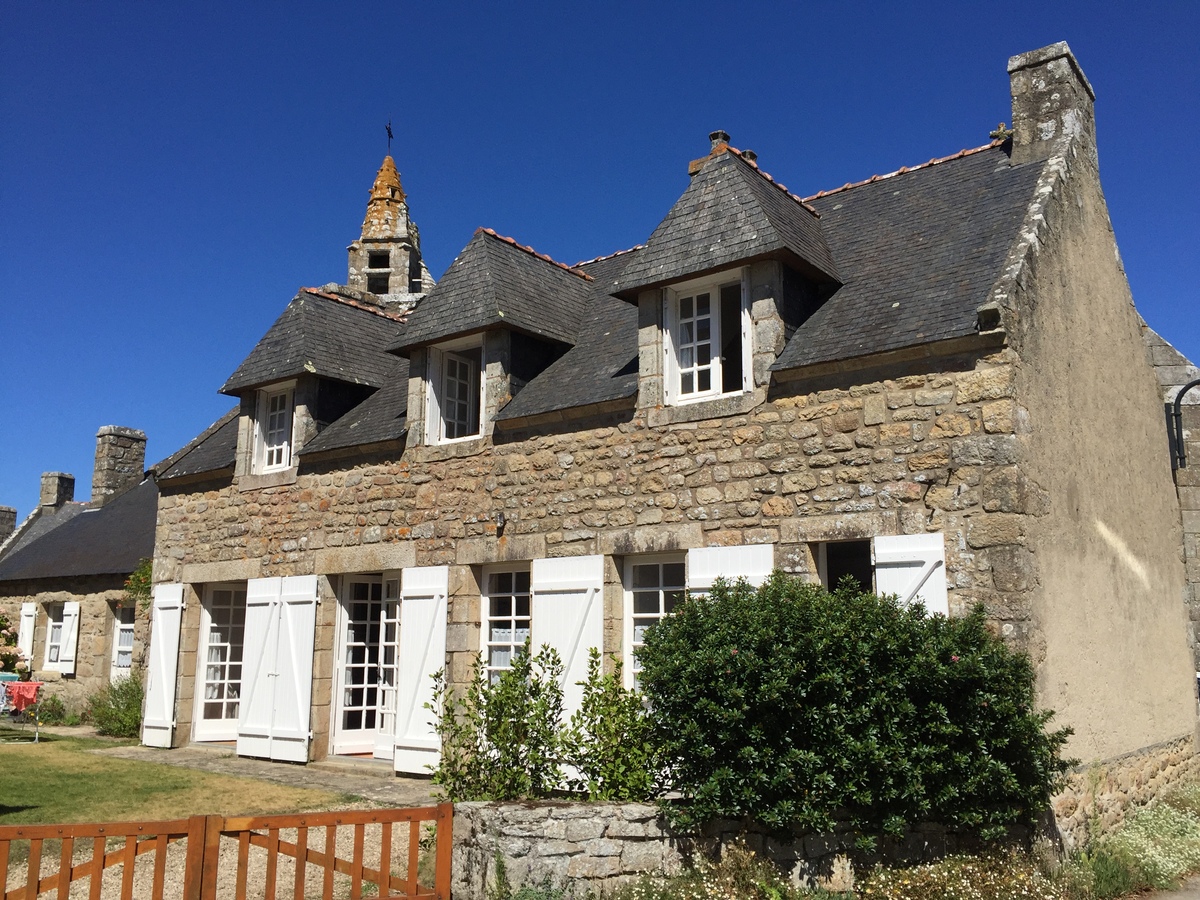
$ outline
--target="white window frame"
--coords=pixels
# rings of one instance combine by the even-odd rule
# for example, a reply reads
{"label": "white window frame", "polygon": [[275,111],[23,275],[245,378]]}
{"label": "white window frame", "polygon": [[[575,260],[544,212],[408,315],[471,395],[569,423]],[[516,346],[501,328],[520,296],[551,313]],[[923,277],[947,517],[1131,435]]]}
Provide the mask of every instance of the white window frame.
{"label": "white window frame", "polygon": [[[486,566],[483,570],[483,579],[481,599],[481,649],[485,675],[491,681],[499,677],[500,673],[511,666],[512,659],[532,634],[533,620],[533,597],[531,567],[528,562],[503,565]],[[511,574],[514,580],[512,592],[493,595],[491,588],[492,576]],[[511,598],[513,602],[509,615],[504,616],[496,615],[492,605],[494,598]],[[491,650],[508,647],[510,651],[509,662],[504,665],[493,665]],[[492,640],[492,623],[509,623],[511,633],[506,641],[503,637]],[[516,600],[523,597],[525,601],[527,613],[524,617],[517,614]],[[517,590],[516,575],[525,575],[526,587],[524,591]],[[524,629],[517,627],[517,620],[525,620],[527,624]]]}
{"label": "white window frame", "polygon": [[[258,391],[255,420],[255,439],[254,472],[260,474],[286,470],[292,467],[295,428],[295,413],[294,382]],[[272,415],[271,403],[282,397],[283,408],[282,414],[287,426],[285,436],[279,439],[280,429],[272,429],[270,419]]]}
{"label": "white window frame", "polygon": [[[724,396],[735,396],[753,390],[753,354],[749,294],[749,269],[726,271],[722,275],[687,282],[664,289],[662,297],[664,398],[667,405],[683,405]],[[692,391],[685,393],[681,384],[682,372],[679,355],[684,349],[680,301],[705,293],[710,295],[709,325],[710,329],[710,388],[701,392],[695,383]],[[740,285],[741,299],[739,320],[741,332],[740,348],[742,377],[740,386],[734,391],[723,391],[723,358],[720,352],[723,342],[721,330],[720,290],[735,284]],[[697,365],[693,359],[693,371]]]}
{"label": "white window frame", "polygon": [[[486,363],[481,336],[476,336],[429,348],[426,378],[427,389],[426,434],[428,444],[448,444],[477,439],[483,435],[484,384],[486,372]],[[467,399],[468,413],[464,422],[466,427],[473,422],[475,426],[474,432],[453,437],[447,435],[446,421],[444,417],[447,362],[453,360],[465,365],[469,368],[466,384],[470,393]],[[464,351],[479,350],[479,362],[464,355]]]}
{"label": "white window frame", "polygon": [[[687,552],[666,554],[636,555],[626,556],[624,562],[624,612],[623,665],[625,685],[631,689],[637,686],[637,672],[641,670],[637,665],[635,652],[642,642],[635,640],[634,567],[640,565],[679,564],[683,569],[683,577],[678,586],[671,584],[669,590],[678,590],[684,595],[687,590]],[[647,618],[654,614],[660,621],[667,613],[663,612],[658,614],[638,613],[636,618]],[[661,605],[665,605],[665,600],[660,600]]]}
{"label": "white window frame", "polygon": [[[58,671],[62,661],[62,652],[66,645],[66,636],[65,605],[61,603],[51,603],[46,606],[47,619],[43,669],[51,671]],[[55,632],[57,626],[58,632],[56,639]]]}
{"label": "white window frame", "polygon": [[[110,669],[110,681],[131,675],[135,635],[136,611],[133,607],[117,607],[113,610],[114,620]],[[123,650],[121,639],[123,635],[128,636],[128,644],[129,664],[124,666],[119,664],[120,655]],[[123,615],[129,613],[130,622],[123,622]]]}

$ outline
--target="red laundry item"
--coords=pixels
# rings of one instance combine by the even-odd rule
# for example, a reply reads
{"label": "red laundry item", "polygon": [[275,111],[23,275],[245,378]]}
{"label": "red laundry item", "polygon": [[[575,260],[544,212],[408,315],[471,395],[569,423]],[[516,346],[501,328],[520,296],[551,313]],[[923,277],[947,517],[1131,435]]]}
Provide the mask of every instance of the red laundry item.
{"label": "red laundry item", "polygon": [[38,689],[42,686],[42,682],[5,682],[4,686],[14,708],[19,712],[23,711],[28,707],[35,704],[37,700]]}

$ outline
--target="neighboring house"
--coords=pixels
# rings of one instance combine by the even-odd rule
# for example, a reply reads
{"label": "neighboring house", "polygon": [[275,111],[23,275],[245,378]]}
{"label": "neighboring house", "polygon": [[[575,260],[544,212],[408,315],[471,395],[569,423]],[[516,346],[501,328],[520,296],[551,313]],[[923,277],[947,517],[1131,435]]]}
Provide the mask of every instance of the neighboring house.
{"label": "neighboring house", "polygon": [[[331,754],[388,758],[399,772],[423,773],[439,751],[424,708],[436,668],[463,683],[476,653],[501,670],[527,636],[560,649],[568,707],[575,705],[591,645],[624,659],[631,680],[644,629],[719,576],[760,582],[774,567],[831,585],[844,576],[954,616],[981,602],[998,632],[1033,655],[1042,702],[1076,731],[1068,752],[1090,762],[1125,756],[1153,767],[1192,754],[1197,710],[1181,601],[1186,586],[1180,515],[1163,429],[1162,402],[1112,234],[1099,179],[1091,89],[1065,43],[1011,59],[1013,132],[986,145],[799,200],[716,131],[709,155],[689,165],[690,183],[644,245],[569,267],[485,229],[474,236],[435,287],[428,283],[391,158],[373,188],[362,240],[351,245],[351,282],[367,273],[367,286],[302,290],[223,387],[240,405],[160,468],[153,633],[144,742],[160,746],[229,740],[240,754],[303,762]],[[369,282],[385,269],[401,282]]]}
{"label": "neighboring house", "polygon": [[131,674],[141,663],[148,617],[125,602],[124,583],[141,561],[152,556],[158,492],[153,480],[144,478],[145,433],[107,425],[98,431],[91,502],[73,502],[74,476],[56,472],[42,474],[40,504],[0,547],[0,610],[19,627],[19,647],[30,662],[34,679],[49,683],[48,691],[60,697],[68,708],[81,709],[88,696],[118,677]]}

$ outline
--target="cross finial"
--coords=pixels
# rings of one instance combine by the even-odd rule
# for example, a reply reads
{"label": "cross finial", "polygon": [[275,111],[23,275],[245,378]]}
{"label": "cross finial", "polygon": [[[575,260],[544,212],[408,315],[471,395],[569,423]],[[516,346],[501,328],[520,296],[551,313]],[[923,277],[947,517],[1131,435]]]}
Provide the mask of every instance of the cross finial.
{"label": "cross finial", "polygon": [[386,126],[385,126],[387,135],[388,143],[388,153],[390,156],[391,145],[393,138],[392,124],[390,118]]}

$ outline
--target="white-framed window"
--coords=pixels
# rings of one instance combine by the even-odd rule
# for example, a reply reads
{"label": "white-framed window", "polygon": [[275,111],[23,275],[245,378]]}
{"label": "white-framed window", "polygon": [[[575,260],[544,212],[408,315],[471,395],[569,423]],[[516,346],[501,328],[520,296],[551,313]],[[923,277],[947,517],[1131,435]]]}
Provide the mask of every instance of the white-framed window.
{"label": "white-framed window", "polygon": [[942,533],[878,536],[871,539],[820,543],[814,549],[819,578],[828,589],[836,589],[843,577],[851,576],[863,590],[881,594],[895,594],[903,605],[920,603],[931,613],[949,614],[948,591],[945,562],[945,541]]}
{"label": "white-framed window", "polygon": [[256,421],[256,438],[255,471],[261,473],[277,471],[289,468],[292,464],[293,427],[294,415],[294,387],[288,386],[259,391]]}
{"label": "white-framed window", "polygon": [[664,352],[664,393],[668,405],[742,393],[753,388],[747,273],[743,271],[718,279],[689,283],[665,289],[663,293]]}
{"label": "white-framed window", "polygon": [[47,612],[46,641],[43,665],[45,670],[58,672],[69,675],[75,672],[76,653],[80,615],[80,604],[74,600],[63,603],[48,604],[46,608]]}
{"label": "white-framed window", "polygon": [[624,645],[627,649],[624,669],[627,686],[634,687],[637,683],[637,675],[641,668],[636,654],[643,645],[646,631],[671,612],[684,597],[686,590],[686,557],[680,553],[666,556],[627,557],[625,564],[625,636]]}
{"label": "white-framed window", "polygon": [[47,608],[47,632],[45,652],[44,667],[48,669],[54,668],[61,662],[65,636],[64,625],[64,604],[50,604]]}
{"label": "white-framed window", "polygon": [[531,573],[527,566],[504,568],[489,568],[484,570],[483,623],[483,651],[485,671],[489,680],[494,681],[500,673],[509,667],[515,654],[519,652],[531,634],[532,619],[531,600]]}
{"label": "white-framed window", "polygon": [[473,343],[463,341],[429,350],[427,436],[429,444],[445,443],[477,437],[482,431],[482,406],[481,402],[483,371],[482,346],[477,340]]}
{"label": "white-framed window", "polygon": [[128,676],[131,672],[134,641],[134,625],[136,612],[133,607],[121,607],[114,610],[113,648],[110,667],[110,681],[121,677]]}

